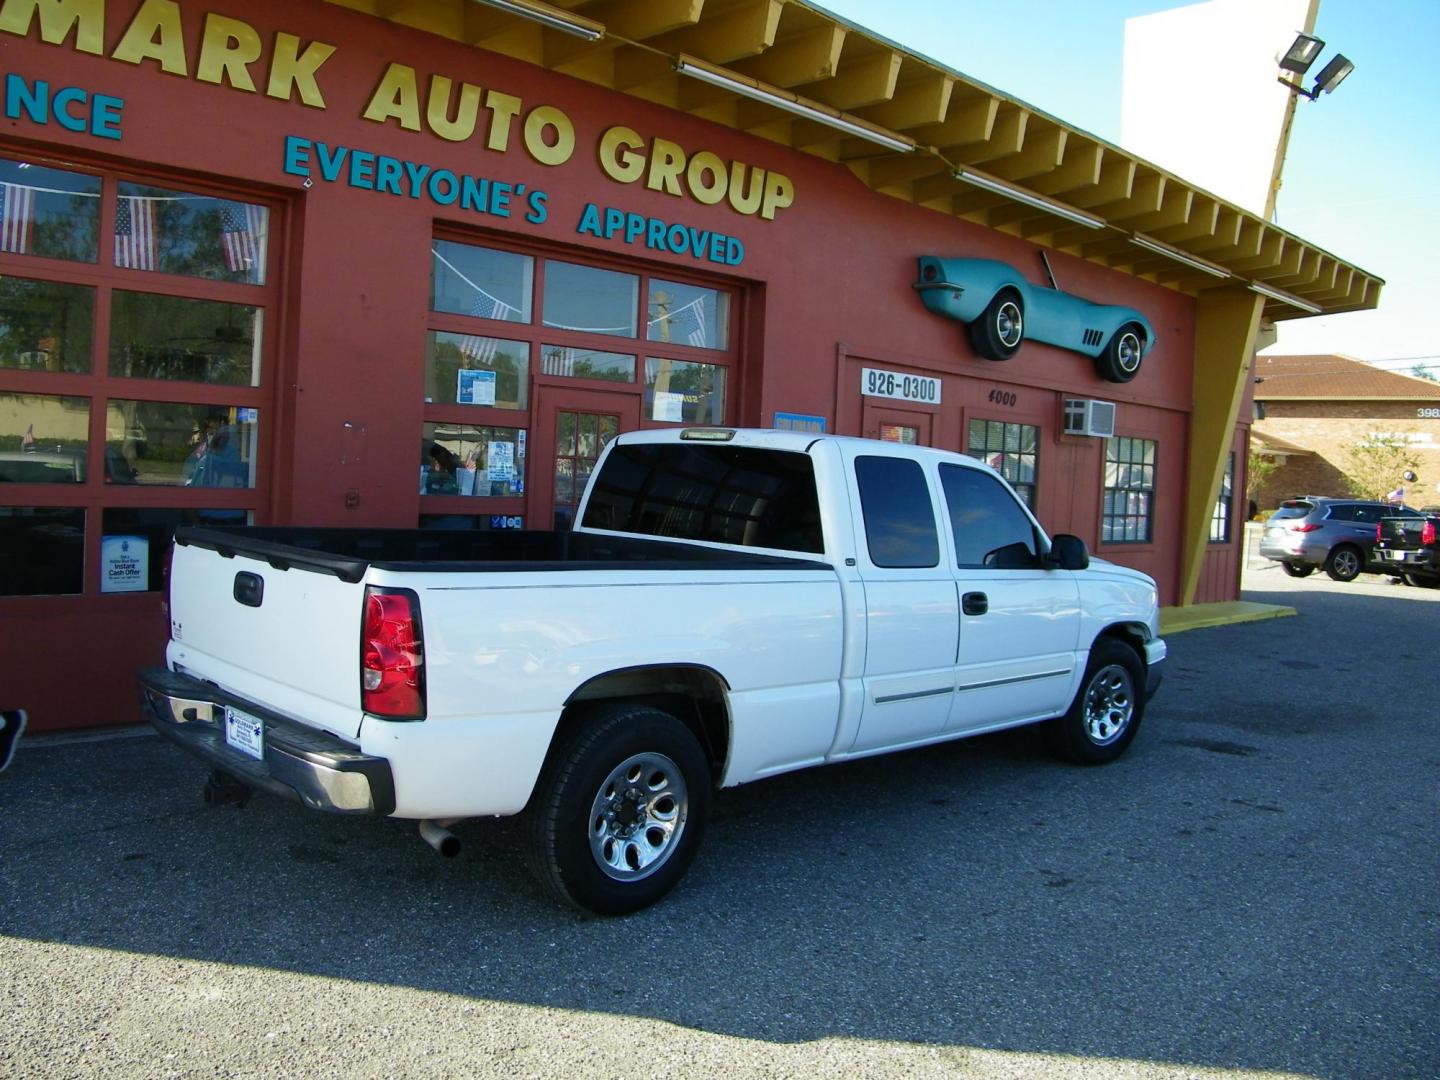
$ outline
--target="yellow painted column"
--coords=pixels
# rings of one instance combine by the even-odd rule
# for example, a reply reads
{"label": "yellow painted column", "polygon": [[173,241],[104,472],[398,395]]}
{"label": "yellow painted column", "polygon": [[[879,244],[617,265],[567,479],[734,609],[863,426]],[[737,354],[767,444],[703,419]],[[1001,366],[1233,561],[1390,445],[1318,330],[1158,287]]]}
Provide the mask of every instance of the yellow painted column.
{"label": "yellow painted column", "polygon": [[1182,607],[1193,603],[1204,562],[1214,504],[1217,500],[1250,367],[1265,299],[1247,289],[1219,288],[1202,292],[1197,299],[1196,337],[1185,526],[1180,601]]}

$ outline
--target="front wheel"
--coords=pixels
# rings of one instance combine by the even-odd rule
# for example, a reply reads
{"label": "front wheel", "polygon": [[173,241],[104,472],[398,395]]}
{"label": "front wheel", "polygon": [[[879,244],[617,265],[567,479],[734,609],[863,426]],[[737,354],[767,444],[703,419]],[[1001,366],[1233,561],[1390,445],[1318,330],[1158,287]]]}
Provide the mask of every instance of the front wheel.
{"label": "front wheel", "polygon": [[1049,722],[1050,741],[1057,754],[1078,764],[1091,765],[1105,764],[1119,758],[1134,738],[1144,714],[1144,672],[1140,659],[1132,648],[1115,639],[1100,638],[1092,647],[1081,686],[1067,713]]}
{"label": "front wheel", "polygon": [[1023,301],[1019,293],[1012,288],[1004,288],[997,293],[980,316],[969,325],[969,335],[972,346],[979,355],[993,361],[1006,361],[1018,351],[1023,340]]}
{"label": "front wheel", "polygon": [[1325,568],[1328,575],[1335,581],[1346,582],[1354,580],[1362,571],[1364,564],[1363,557],[1359,549],[1349,545],[1341,545],[1332,550],[1326,562]]}
{"label": "front wheel", "polygon": [[1131,323],[1123,326],[1113,335],[1103,351],[1096,359],[1097,373],[1105,380],[1117,383],[1125,383],[1133,380],[1140,370],[1144,349],[1144,330],[1137,324]]}
{"label": "front wheel", "polygon": [[527,816],[527,857],[539,881],[558,901],[602,915],[624,915],[646,907],[664,897],[683,877],[700,844],[709,807],[711,778],[705,755],[693,733],[672,715],[647,706],[618,704],[599,707],[555,749],[541,776]]}
{"label": "front wheel", "polygon": [[1307,577],[1314,572],[1315,568],[1312,564],[1299,563],[1291,561],[1282,561],[1280,565],[1288,577],[1301,578]]}

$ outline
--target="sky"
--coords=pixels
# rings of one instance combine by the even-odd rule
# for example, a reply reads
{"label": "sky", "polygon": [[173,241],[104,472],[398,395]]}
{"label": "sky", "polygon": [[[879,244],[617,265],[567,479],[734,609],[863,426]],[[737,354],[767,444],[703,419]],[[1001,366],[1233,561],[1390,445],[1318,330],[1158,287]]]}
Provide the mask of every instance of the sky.
{"label": "sky", "polygon": [[[1341,353],[1402,373],[1424,364],[1440,378],[1440,74],[1440,0],[1321,0],[1314,33],[1328,43],[1312,73],[1339,51],[1356,65],[1342,86],[1314,102],[1299,100],[1274,220],[1282,228],[1385,281],[1378,310],[1282,321],[1268,354]],[[1120,145],[1124,20],[1184,5],[1168,0],[954,0],[819,0],[820,6],[1106,141]],[[1175,75],[1203,92],[1205,70],[1216,58],[1176,56]]]}

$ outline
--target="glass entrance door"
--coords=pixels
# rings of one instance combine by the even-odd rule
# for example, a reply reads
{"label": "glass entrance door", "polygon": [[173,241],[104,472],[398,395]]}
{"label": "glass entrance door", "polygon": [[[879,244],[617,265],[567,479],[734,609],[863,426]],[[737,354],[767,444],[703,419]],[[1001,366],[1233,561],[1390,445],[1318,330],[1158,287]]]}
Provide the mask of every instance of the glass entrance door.
{"label": "glass entrance door", "polygon": [[640,427],[640,400],[638,395],[597,391],[542,388],[541,444],[551,456],[550,462],[538,460],[533,464],[548,490],[536,490],[534,508],[538,514],[545,514],[554,529],[567,530],[575,525],[576,511],[601,451],[617,434]]}

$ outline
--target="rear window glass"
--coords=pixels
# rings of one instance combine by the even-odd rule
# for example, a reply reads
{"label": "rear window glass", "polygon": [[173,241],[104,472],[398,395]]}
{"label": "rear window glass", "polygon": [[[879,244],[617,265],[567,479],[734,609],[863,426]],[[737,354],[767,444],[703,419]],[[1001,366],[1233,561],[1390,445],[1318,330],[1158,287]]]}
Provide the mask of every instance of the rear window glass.
{"label": "rear window glass", "polygon": [[595,481],[582,523],[585,528],[812,553],[824,552],[817,495],[811,459],[802,453],[745,447],[668,444],[622,444],[613,448]]}
{"label": "rear window glass", "polygon": [[1286,502],[1271,516],[1270,520],[1281,520],[1301,518],[1307,515],[1313,508],[1312,504],[1300,502]]}

